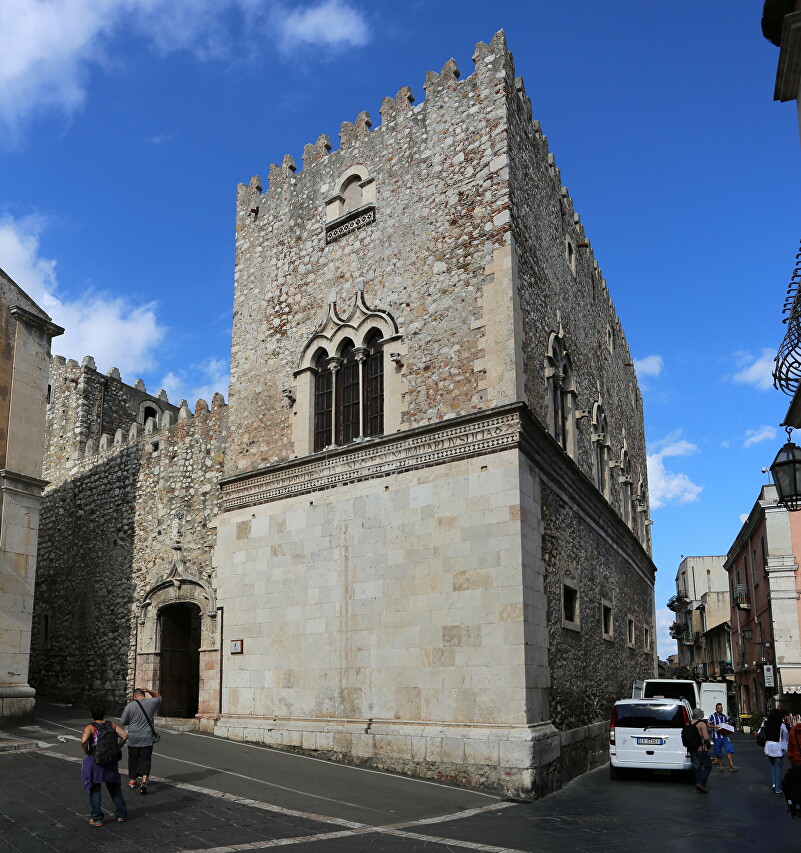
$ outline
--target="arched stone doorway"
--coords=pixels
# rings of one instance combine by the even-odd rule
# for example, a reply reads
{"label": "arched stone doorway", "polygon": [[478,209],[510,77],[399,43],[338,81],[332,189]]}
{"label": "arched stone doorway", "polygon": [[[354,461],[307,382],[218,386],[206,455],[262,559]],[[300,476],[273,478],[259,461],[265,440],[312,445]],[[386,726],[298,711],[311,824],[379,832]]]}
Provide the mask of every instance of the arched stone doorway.
{"label": "arched stone doorway", "polygon": [[161,714],[167,716],[196,717],[201,720],[201,728],[211,730],[220,713],[220,679],[221,671],[218,620],[216,597],[206,574],[197,573],[186,566],[182,559],[176,557],[169,572],[157,580],[140,599],[137,632],[135,686],[153,687],[163,695]]}
{"label": "arched stone doorway", "polygon": [[164,717],[193,718],[198,713],[199,686],[199,659],[201,624],[200,607],[191,603],[178,603],[165,606],[159,611],[160,655],[160,668],[159,691],[162,697],[160,712]]}

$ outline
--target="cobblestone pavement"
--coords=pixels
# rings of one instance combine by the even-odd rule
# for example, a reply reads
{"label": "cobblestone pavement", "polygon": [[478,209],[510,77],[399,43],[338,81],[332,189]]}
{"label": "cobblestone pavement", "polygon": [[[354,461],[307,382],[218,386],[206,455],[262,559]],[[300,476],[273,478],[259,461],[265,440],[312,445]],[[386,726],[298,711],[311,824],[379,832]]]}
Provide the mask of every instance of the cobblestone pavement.
{"label": "cobblestone pavement", "polygon": [[[709,795],[698,795],[692,785],[664,776],[637,775],[612,783],[605,768],[586,774],[551,796],[532,804],[494,802],[450,814],[372,825],[265,803],[263,790],[258,801],[188,783],[156,779],[147,798],[125,788],[130,820],[119,825],[112,819],[99,829],[88,824],[88,800],[79,783],[79,758],[54,748],[0,752],[0,850],[18,853],[69,853],[81,851],[127,851],[220,853],[288,847],[309,853],[391,853],[457,851],[463,850],[592,853],[646,850],[714,853],[732,849],[779,852],[801,850],[801,821],[792,821],[781,798],[771,794],[766,760],[754,743],[741,735],[736,742],[739,773],[713,771]],[[104,789],[104,809],[111,805]],[[314,773],[314,762],[308,762],[310,774]]]}

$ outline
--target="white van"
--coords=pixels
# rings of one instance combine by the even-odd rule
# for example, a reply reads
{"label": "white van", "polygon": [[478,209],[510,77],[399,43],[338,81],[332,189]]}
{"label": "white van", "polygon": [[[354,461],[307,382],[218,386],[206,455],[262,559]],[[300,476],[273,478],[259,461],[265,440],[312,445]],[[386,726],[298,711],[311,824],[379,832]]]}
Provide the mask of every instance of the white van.
{"label": "white van", "polygon": [[727,706],[726,684],[719,682],[697,682],[693,680],[669,679],[647,679],[643,681],[637,681],[633,682],[632,698],[653,698],[686,699],[690,704],[692,708],[698,707],[702,708],[706,719],[714,712],[716,704],[721,703],[726,710]]}
{"label": "white van", "polygon": [[622,770],[628,768],[687,771],[692,769],[691,759],[681,740],[681,729],[690,723],[692,710],[685,699],[650,698],[646,699],[623,699],[615,703],[612,713],[609,736],[610,774],[612,779],[620,778]]}

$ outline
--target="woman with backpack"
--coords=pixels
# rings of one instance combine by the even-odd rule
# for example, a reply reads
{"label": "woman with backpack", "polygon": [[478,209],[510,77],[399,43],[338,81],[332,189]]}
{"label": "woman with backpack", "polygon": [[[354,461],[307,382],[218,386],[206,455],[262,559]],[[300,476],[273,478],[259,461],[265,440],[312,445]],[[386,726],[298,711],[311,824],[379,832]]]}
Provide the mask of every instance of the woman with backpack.
{"label": "woman with backpack", "polygon": [[784,722],[784,712],[779,709],[772,709],[768,714],[760,729],[757,737],[758,741],[764,738],[764,753],[768,758],[771,769],[772,788],[776,794],[782,794],[782,765],[783,757],[788,751],[788,729]]}
{"label": "woman with backpack", "polygon": [[93,827],[101,827],[104,815],[101,809],[101,784],[105,783],[109,794],[115,804],[115,815],[118,822],[124,822],[127,818],[127,806],[121,791],[121,779],[118,768],[118,762],[121,757],[120,747],[128,738],[127,732],[116,724],[105,721],[105,708],[101,705],[94,705],[91,710],[93,721],[85,727],[81,740],[81,745],[86,755],[81,767],[81,779],[85,789],[89,794],[91,814],[89,822]]}

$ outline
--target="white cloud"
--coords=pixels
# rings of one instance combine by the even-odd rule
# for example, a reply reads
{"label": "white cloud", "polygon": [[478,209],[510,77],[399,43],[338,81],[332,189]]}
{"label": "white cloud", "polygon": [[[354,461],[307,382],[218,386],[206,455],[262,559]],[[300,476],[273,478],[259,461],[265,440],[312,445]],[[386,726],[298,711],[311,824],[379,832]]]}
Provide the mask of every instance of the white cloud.
{"label": "white cloud", "polygon": [[322,2],[291,11],[284,10],[278,13],[278,18],[282,42],[285,49],[301,46],[318,46],[338,48],[363,45],[369,40],[369,29],[362,15],[342,0],[324,0]]}
{"label": "white cloud", "polygon": [[1,0],[0,13],[0,128],[11,141],[18,141],[25,124],[35,116],[54,112],[69,115],[84,103],[92,68],[121,61],[110,42],[120,34],[140,36],[162,56],[177,51],[188,51],[201,60],[237,58],[244,54],[256,57],[265,39],[272,39],[282,50],[349,47],[365,44],[370,33],[363,15],[344,0],[325,0],[294,9],[265,0]]}
{"label": "white cloud", "polygon": [[222,359],[209,358],[203,362],[190,366],[189,370],[172,371],[166,374],[162,380],[161,385],[167,392],[170,400],[175,403],[181,399],[186,399],[192,410],[197,400],[203,399],[210,404],[213,396],[216,392],[220,392],[227,398],[230,381],[230,371],[228,363]]}
{"label": "white cloud", "polygon": [[650,504],[653,510],[671,503],[681,504],[696,501],[703,487],[694,484],[686,474],[672,472],[665,467],[664,460],[666,458],[689,455],[697,451],[698,447],[687,440],[680,438],[680,432],[675,432],[655,444],[653,452],[647,455],[647,460]]}
{"label": "white cloud", "polygon": [[746,430],[743,442],[743,447],[747,448],[753,445],[761,442],[775,439],[777,432],[775,427],[769,425],[765,425],[758,428]]}
{"label": "white cloud", "polygon": [[740,514],[739,519],[740,523],[743,524],[748,520],[749,514],[747,513],[744,513]]}
{"label": "white cloud", "polygon": [[734,382],[753,386],[759,390],[770,390],[773,386],[772,372],[774,368],[775,351],[764,347],[759,355],[745,352],[735,353],[735,359],[739,369],[731,377]]}
{"label": "white cloud", "polygon": [[670,655],[677,653],[677,645],[676,640],[670,637],[669,631],[669,627],[675,620],[675,616],[668,608],[660,608],[656,610],[656,626],[657,648],[659,657],[664,660]]}
{"label": "white cloud", "polygon": [[141,374],[153,366],[153,354],[167,331],[158,321],[154,303],[134,304],[128,300],[96,291],[83,294],[78,299],[69,299],[59,294],[56,272],[56,261],[39,256],[39,237],[46,223],[41,217],[29,217],[18,221],[8,216],[0,218],[0,263],[5,272],[66,330],[64,336],[54,339],[54,352],[79,360],[85,355],[92,355],[101,371],[115,365],[126,374]]}
{"label": "white cloud", "polygon": [[654,378],[660,375],[663,368],[663,357],[656,355],[652,355],[641,359],[635,359],[634,363],[638,377],[650,377]]}

